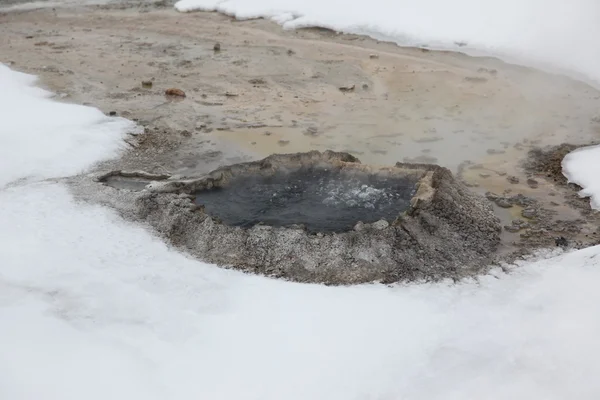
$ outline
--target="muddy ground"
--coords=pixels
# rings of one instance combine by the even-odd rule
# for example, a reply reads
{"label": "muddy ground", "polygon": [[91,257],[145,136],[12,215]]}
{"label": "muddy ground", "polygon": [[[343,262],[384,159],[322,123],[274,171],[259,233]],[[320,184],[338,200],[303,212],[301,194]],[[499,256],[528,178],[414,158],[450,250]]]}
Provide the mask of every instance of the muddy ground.
{"label": "muddy ground", "polygon": [[[571,245],[582,246],[597,243],[598,216],[589,209],[588,202],[576,199],[575,189],[530,166],[530,151],[566,143],[581,145],[597,141],[600,136],[600,92],[585,83],[488,58],[474,58],[461,54],[400,47],[355,35],[343,35],[321,29],[286,31],[266,20],[238,21],[216,13],[178,13],[165,3],[121,3],[116,5],[78,6],[0,11],[0,61],[14,69],[39,75],[43,86],[57,93],[61,100],[95,106],[108,113],[138,121],[147,133],[127,138],[127,153],[120,160],[102,165],[103,169],[137,169],[188,176],[200,175],[225,164],[259,159],[272,153],[330,149],[352,153],[368,164],[391,165],[398,161],[436,163],[451,169],[475,191],[487,195],[507,228],[503,234],[505,252],[555,245],[555,238],[564,236]],[[164,96],[169,87],[185,91],[186,98]]]}

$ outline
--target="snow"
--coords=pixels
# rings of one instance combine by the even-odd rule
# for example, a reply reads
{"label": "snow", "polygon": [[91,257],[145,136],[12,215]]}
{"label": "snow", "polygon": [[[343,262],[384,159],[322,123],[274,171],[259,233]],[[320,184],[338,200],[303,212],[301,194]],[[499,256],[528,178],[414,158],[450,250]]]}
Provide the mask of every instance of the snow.
{"label": "snow", "polygon": [[[243,19],[262,17],[270,18],[288,28],[319,26],[343,32],[367,34],[379,39],[394,41],[404,45],[415,45],[478,51],[524,62],[528,64],[545,65],[552,69],[564,70],[600,82],[600,26],[597,22],[600,17],[600,3],[596,0],[388,0],[353,1],[350,7],[348,1],[336,0],[180,0],[175,5],[176,9],[182,12],[196,10],[217,11]],[[466,43],[466,47],[458,47],[456,43]]]}
{"label": "snow", "polygon": [[394,286],[372,285],[344,288],[294,284],[223,270],[190,259],[174,251],[139,227],[125,222],[109,209],[75,202],[64,187],[56,184],[38,183],[0,191],[0,255],[0,398],[5,399],[265,399],[441,399],[496,398],[593,399],[599,394],[600,318],[597,310],[600,249],[596,247],[538,262],[512,271],[483,277],[478,283]]}
{"label": "snow", "polygon": [[580,192],[581,197],[591,197],[591,206],[595,209],[600,209],[600,146],[591,146],[576,150],[570,153],[564,158],[562,163],[563,169],[563,173],[569,181],[577,184],[583,188]]}
{"label": "snow", "polygon": [[599,397],[600,315],[597,311],[600,246],[510,268],[509,274],[498,270],[471,282],[383,286],[331,287],[296,284],[226,270],[190,259],[161,242],[141,226],[122,220],[115,211],[75,200],[64,185],[43,179],[77,173],[118,154],[120,138],[132,125],[124,120],[105,118],[98,110],[53,102],[47,93],[31,86],[34,78],[0,68],[0,108],[3,112],[0,140],[0,286],[0,400],[137,399],[285,400],[489,399],[595,399]]}
{"label": "snow", "polygon": [[33,86],[36,81],[36,77],[10,70],[7,66],[0,64],[0,109],[2,113],[0,132],[1,136],[0,155],[0,188],[14,180],[26,178],[44,178],[59,177],[77,174],[96,162],[117,155],[122,146],[121,138],[124,132],[134,129],[134,124],[126,119],[108,117],[98,110],[90,107],[55,102],[50,99],[52,93]]}

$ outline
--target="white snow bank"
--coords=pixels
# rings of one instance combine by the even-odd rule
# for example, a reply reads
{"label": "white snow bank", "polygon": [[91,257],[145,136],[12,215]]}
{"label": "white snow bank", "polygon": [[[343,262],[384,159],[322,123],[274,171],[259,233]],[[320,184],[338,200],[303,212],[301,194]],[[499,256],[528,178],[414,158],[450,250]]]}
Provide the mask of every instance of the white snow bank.
{"label": "white snow bank", "polygon": [[570,153],[562,161],[563,173],[569,181],[577,184],[583,188],[579,194],[583,197],[591,197],[591,204],[592,208],[600,210],[600,146],[591,146],[576,150]]}
{"label": "white snow bank", "polygon": [[76,174],[94,163],[117,155],[122,145],[122,138],[125,131],[134,129],[134,124],[126,119],[106,117],[103,113],[94,108],[70,104],[60,103],[50,100],[51,93],[33,86],[37,77],[13,71],[0,63],[0,188],[12,181],[26,177],[45,178],[58,177]]}
{"label": "white snow bank", "polygon": [[600,3],[596,0],[380,0],[358,1],[326,0],[179,0],[175,6],[179,11],[204,10],[216,10],[242,19],[261,17],[271,18],[286,28],[321,26],[344,32],[363,33],[382,39],[392,40],[404,45],[430,45],[434,47],[456,48],[456,42],[466,43],[468,48],[502,56],[515,57],[529,63],[543,63],[583,75],[600,83]]}
{"label": "white snow bank", "polygon": [[171,249],[139,227],[126,223],[106,208],[75,203],[63,186],[36,184],[1,190],[0,194],[0,398],[8,400],[53,399],[245,399],[277,400],[440,399],[590,399],[599,397],[600,315],[597,311],[600,250],[599,246],[516,269],[509,275],[483,277],[479,283],[398,286],[394,288],[377,285],[343,288],[287,283],[215,268],[189,259]]}

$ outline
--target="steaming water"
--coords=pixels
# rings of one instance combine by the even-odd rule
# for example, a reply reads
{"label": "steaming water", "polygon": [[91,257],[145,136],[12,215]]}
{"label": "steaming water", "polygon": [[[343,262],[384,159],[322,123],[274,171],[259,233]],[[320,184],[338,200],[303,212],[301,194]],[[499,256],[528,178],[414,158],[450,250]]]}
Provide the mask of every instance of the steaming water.
{"label": "steaming water", "polygon": [[225,188],[209,190],[197,193],[196,202],[205,206],[207,213],[220,219],[228,225],[250,227],[260,223],[273,226],[288,226],[301,223],[309,232],[341,232],[351,230],[358,221],[369,223],[384,219],[391,223],[401,212],[407,209],[415,190],[415,182],[405,179],[368,176],[350,177],[340,173],[321,169],[315,170],[304,170],[288,173],[281,173],[267,177],[243,177],[235,179]]}

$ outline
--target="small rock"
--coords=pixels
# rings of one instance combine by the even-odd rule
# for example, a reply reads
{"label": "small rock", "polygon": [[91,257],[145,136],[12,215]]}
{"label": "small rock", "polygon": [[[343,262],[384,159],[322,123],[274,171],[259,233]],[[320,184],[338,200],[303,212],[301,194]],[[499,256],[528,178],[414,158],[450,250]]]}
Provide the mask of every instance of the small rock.
{"label": "small rock", "polygon": [[363,84],[362,87],[363,90],[368,90],[369,87],[368,84]]}
{"label": "small rock", "polygon": [[389,228],[389,222],[385,220],[382,219],[382,220],[377,221],[372,224],[372,227],[377,230],[382,230],[387,228],[388,226]]}
{"label": "small rock", "polygon": [[488,191],[488,192],[485,193],[485,197],[489,200],[492,201],[496,201],[500,196],[494,193]]}
{"label": "small rock", "polygon": [[152,88],[153,84],[154,83],[150,80],[144,80],[146,81],[142,81],[142,87],[145,88]]}
{"label": "small rock", "polygon": [[187,130],[183,130],[180,132],[181,136],[188,137],[192,136],[191,135],[191,133]]}
{"label": "small rock", "polygon": [[412,140],[418,143],[430,143],[440,141],[444,140],[443,139],[443,137],[434,136],[430,137],[426,137],[415,139]]}
{"label": "small rock", "polygon": [[487,153],[491,155],[504,154],[505,152],[505,150],[489,149],[488,148]]}
{"label": "small rock", "polygon": [[537,180],[530,178],[526,181],[528,185],[528,186],[534,189],[538,188],[539,184]]}
{"label": "small rock", "polygon": [[519,219],[516,219],[512,221],[512,225],[515,226],[521,227],[522,228],[526,228],[530,226],[531,225],[527,222],[523,220]]}
{"label": "small rock", "polygon": [[369,58],[372,59],[377,59],[380,57],[376,54],[370,54]]}
{"label": "small rock", "polygon": [[186,96],[185,92],[180,89],[176,88],[170,88],[165,91],[165,95],[169,96],[180,97],[186,97]]}
{"label": "small rock", "polygon": [[480,173],[479,175],[480,177],[486,179],[484,178],[489,178],[490,176],[490,174],[484,173]]}
{"label": "small rock", "polygon": [[529,228],[530,224],[525,221],[518,219],[512,221],[510,226],[504,226],[504,229],[509,232],[515,233],[523,229]]}
{"label": "small rock", "polygon": [[266,85],[267,83],[264,79],[258,78],[252,78],[254,79],[250,79],[248,82],[253,85]]}
{"label": "small rock", "polygon": [[288,140],[279,140],[278,143],[280,146],[285,146],[289,144],[291,142]]}
{"label": "small rock", "polygon": [[520,231],[521,229],[520,227],[513,225],[507,225],[503,227],[505,231],[513,233],[516,233]]}
{"label": "small rock", "polygon": [[533,208],[527,208],[523,210],[522,209],[521,215],[526,218],[531,219],[536,217],[537,215],[537,211]]}
{"label": "small rock", "polygon": [[295,53],[293,50],[289,49],[287,51],[287,55],[290,56],[294,55]]}
{"label": "small rock", "polygon": [[214,44],[213,48],[214,52],[218,52],[221,51],[221,44],[217,42],[217,43]]}
{"label": "small rock", "polygon": [[344,93],[351,92],[353,92],[355,88],[355,85],[350,85],[352,86],[345,86],[339,87],[339,90]]}
{"label": "small rock", "polygon": [[514,176],[511,176],[507,177],[508,182],[512,184],[518,184],[520,182],[518,178]]}
{"label": "small rock", "polygon": [[309,136],[318,136],[318,130],[316,127],[312,126],[310,127],[309,127],[304,131],[304,135]]}
{"label": "small rock", "polygon": [[510,200],[513,204],[517,204],[525,208],[530,208],[537,202],[534,198],[526,196],[522,194],[519,194],[512,196]]}
{"label": "small rock", "polygon": [[502,208],[511,208],[512,206],[512,205],[507,199],[503,198],[499,198],[495,200],[496,205],[497,205]]}
{"label": "small rock", "polygon": [[115,111],[110,111],[109,114],[109,116],[116,116],[117,114],[117,112]]}
{"label": "small rock", "polygon": [[271,136],[272,134],[273,133],[269,131],[265,131],[264,134],[266,136]]}

